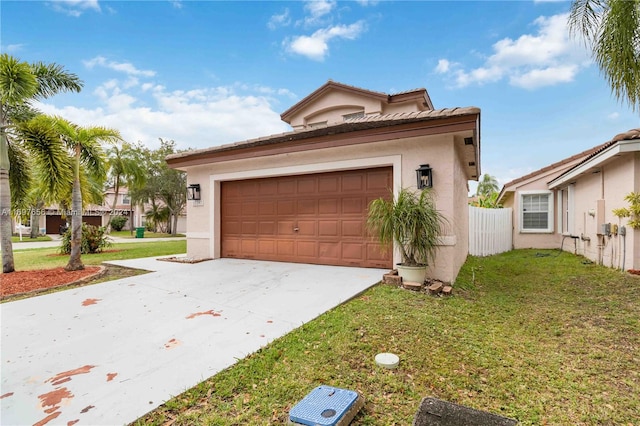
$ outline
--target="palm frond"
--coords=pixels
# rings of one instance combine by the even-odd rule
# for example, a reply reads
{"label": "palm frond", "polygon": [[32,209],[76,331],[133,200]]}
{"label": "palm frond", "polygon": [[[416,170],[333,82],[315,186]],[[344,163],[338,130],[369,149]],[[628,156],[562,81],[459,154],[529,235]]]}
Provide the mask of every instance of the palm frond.
{"label": "palm frond", "polygon": [[8,144],[8,154],[10,163],[9,176],[12,204],[11,208],[15,210],[28,207],[28,195],[32,180],[30,170],[29,158],[26,152],[20,148],[18,144]]}
{"label": "palm frond", "polygon": [[15,105],[23,103],[27,101],[37,94],[38,87],[38,83],[36,78],[31,71],[30,65],[26,62],[22,62],[11,56],[5,53],[0,56],[0,102],[4,105]]}
{"label": "palm frond", "polygon": [[80,92],[84,84],[76,74],[68,72],[60,65],[54,63],[50,64],[46,64],[42,62],[36,62],[31,65],[31,71],[36,78],[38,83],[38,88],[35,94],[35,98],[46,98],[61,92],[65,92],[69,91]]}

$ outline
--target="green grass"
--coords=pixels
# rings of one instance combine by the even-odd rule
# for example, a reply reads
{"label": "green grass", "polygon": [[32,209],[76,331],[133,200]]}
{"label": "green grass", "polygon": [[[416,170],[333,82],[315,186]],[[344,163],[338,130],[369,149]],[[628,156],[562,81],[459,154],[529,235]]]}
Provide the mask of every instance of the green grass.
{"label": "green grass", "polygon": [[[640,412],[640,278],[585,262],[583,258],[555,251],[521,250],[486,258],[469,258],[459,275],[452,298],[438,298],[381,284],[299,328],[206,381],[171,400],[133,424],[216,425],[253,425],[284,424],[290,408],[320,383],[361,391],[367,402],[352,425],[410,425],[423,396],[432,396],[514,418],[524,425],[552,424],[563,425],[637,424]],[[396,370],[386,370],[374,365],[374,354],[387,351],[397,353],[402,361]]]}
{"label": "green grass", "polygon": [[[129,243],[116,243],[105,249],[105,252],[94,254],[88,254],[82,255],[82,262],[86,265],[98,265],[104,261],[130,259],[184,253],[186,252],[186,240],[177,240],[175,241],[164,241]],[[59,247],[54,248],[45,248],[15,251],[14,254],[14,260],[15,266],[18,271],[23,270],[44,269],[64,266],[68,263],[69,256],[59,254]]]}
{"label": "green grass", "polygon": [[[51,237],[45,235],[43,236],[39,236],[35,238],[31,238],[27,235],[23,235],[22,240],[22,242],[37,242],[52,241]],[[21,242],[19,236],[12,236],[11,239],[12,243],[14,243]]]}
{"label": "green grass", "polygon": [[[184,237],[184,234],[178,234],[174,235],[165,233],[156,233],[145,230],[144,233],[144,238],[159,238],[180,237]],[[135,238],[136,232],[134,229],[133,233],[129,230],[123,230],[121,231],[112,231],[109,235],[121,238]]]}

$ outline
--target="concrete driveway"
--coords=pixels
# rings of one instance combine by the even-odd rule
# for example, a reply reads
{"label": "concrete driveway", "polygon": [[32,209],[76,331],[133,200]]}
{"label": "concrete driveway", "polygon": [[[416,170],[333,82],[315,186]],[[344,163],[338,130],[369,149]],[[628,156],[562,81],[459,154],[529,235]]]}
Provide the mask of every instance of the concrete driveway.
{"label": "concrete driveway", "polygon": [[164,262],[153,259],[140,259],[112,263],[158,271],[153,273],[46,295],[0,305],[1,315],[1,348],[0,425],[40,424],[115,425],[131,422],[176,395],[233,364],[240,359],[359,293],[380,280],[384,270],[222,259],[194,264]]}

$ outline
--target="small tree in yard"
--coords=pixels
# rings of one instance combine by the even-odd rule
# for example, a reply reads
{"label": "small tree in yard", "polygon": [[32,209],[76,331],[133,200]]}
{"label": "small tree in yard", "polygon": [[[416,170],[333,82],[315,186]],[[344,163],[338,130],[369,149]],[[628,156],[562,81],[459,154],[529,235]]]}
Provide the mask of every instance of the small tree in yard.
{"label": "small tree in yard", "polygon": [[[105,232],[105,228],[89,225],[83,222],[82,225],[82,237],[80,247],[80,252],[84,254],[100,253],[105,247],[110,247],[111,242]],[[60,250],[61,254],[70,254],[72,250],[72,229],[70,228],[63,234],[62,243]]]}
{"label": "small tree in yard", "polygon": [[629,218],[628,222],[628,226],[634,229],[640,229],[640,193],[632,192],[625,196],[625,200],[629,202],[630,206],[628,208],[624,208],[614,209],[613,212],[614,215],[620,218]]}

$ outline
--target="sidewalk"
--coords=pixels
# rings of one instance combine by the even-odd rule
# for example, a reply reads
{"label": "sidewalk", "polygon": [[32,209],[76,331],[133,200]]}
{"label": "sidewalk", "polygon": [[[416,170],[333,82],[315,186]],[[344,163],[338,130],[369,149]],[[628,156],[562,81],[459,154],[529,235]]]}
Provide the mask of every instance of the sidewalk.
{"label": "sidewalk", "polygon": [[[56,234],[48,234],[48,236],[52,238],[52,241],[33,242],[29,242],[27,236],[22,238],[26,241],[20,242],[13,242],[12,247],[13,251],[41,248],[59,247],[60,245],[61,236]],[[125,238],[110,236],[109,237],[113,243],[138,243],[143,242],[166,241],[183,240],[187,237],[174,237],[152,238]]]}

